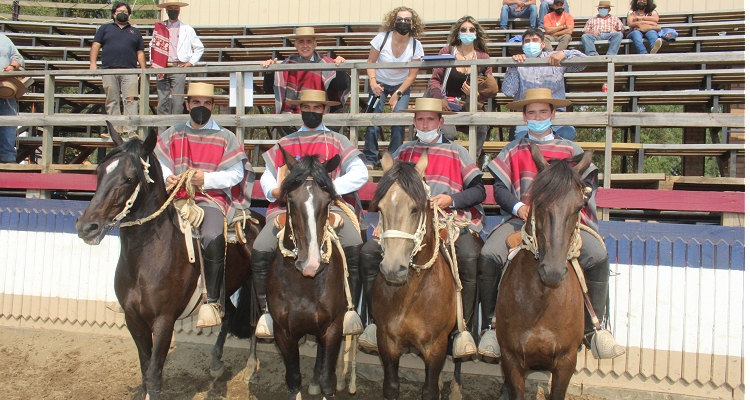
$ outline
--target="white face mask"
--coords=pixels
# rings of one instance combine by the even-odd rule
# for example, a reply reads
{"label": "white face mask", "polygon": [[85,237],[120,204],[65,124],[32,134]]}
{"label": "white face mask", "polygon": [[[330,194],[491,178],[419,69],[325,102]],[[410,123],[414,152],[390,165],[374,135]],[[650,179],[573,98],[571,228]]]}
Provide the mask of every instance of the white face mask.
{"label": "white face mask", "polygon": [[438,138],[440,134],[439,133],[437,128],[430,131],[425,132],[418,130],[416,130],[416,134],[419,139],[420,140],[425,143],[431,143]]}

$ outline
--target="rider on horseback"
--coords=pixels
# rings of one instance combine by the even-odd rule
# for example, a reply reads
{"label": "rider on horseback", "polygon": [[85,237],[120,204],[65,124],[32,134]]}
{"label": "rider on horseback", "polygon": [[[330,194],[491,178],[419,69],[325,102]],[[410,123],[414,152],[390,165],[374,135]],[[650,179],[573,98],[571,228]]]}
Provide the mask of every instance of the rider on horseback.
{"label": "rider on horseback", "polygon": [[[203,212],[203,220],[199,228],[207,298],[207,303],[202,304],[198,314],[197,328],[220,325],[223,314],[224,283],[226,242],[225,233],[225,216],[232,216],[236,209],[249,209],[250,197],[255,176],[242,146],[234,134],[218,125],[211,117],[215,98],[213,85],[204,83],[190,83],[185,104],[191,118],[186,122],[175,125],[159,135],[155,152],[160,162],[167,187],[173,186],[179,181],[178,175],[189,170],[196,170],[189,183],[204,191],[195,193],[195,203]],[[175,198],[188,199],[188,193],[183,187]]]}
{"label": "rider on horseback", "polygon": [[[495,334],[490,325],[495,309],[501,272],[507,262],[509,250],[506,238],[513,233],[519,231],[529,216],[529,189],[537,171],[531,156],[530,143],[534,142],[547,160],[554,158],[561,159],[583,153],[582,149],[575,143],[557,136],[551,129],[551,120],[555,119],[555,108],[571,105],[570,101],[554,99],[550,89],[539,88],[526,91],[523,100],[510,103],[506,106],[512,110],[523,110],[523,118],[528,125],[529,137],[524,136],[508,144],[488,166],[495,179],[494,188],[495,200],[502,210],[503,222],[487,238],[478,263],[478,290],[482,311],[482,326],[487,332],[482,337],[478,350],[480,354],[491,357],[499,357],[499,348]],[[603,245],[593,234],[581,229],[582,244],[578,260],[583,270],[594,311],[600,319],[606,320],[608,312],[609,257]],[[594,354],[596,358],[613,358],[624,352],[611,335],[594,335],[596,331],[591,319],[587,314],[584,333],[584,344],[589,348],[594,344],[598,351]],[[587,204],[581,212],[581,223],[596,231],[598,226],[594,194],[598,186],[598,169],[592,164],[584,175],[584,181],[592,191]]]}
{"label": "rider on horseback", "polygon": [[[431,199],[439,207],[446,210],[456,210],[459,217],[467,219],[471,222],[461,229],[455,245],[460,280],[463,287],[461,293],[463,308],[463,315],[467,324],[467,329],[471,332],[475,304],[477,255],[482,244],[479,234],[483,226],[484,212],[481,204],[486,196],[485,189],[482,183],[482,174],[465,148],[443,137],[441,129],[444,122],[442,115],[455,113],[448,111],[443,111],[442,100],[421,98],[416,100],[416,108],[402,111],[415,113],[414,122],[417,133],[418,140],[406,143],[399,148],[393,156],[394,160],[416,162],[424,151],[428,153],[429,161],[424,178],[431,191]],[[364,279],[365,305],[372,311],[372,290],[383,256],[381,245],[375,239],[371,239],[362,248],[361,260]],[[360,343],[367,349],[376,349],[375,324],[371,323],[360,338]],[[470,345],[475,350],[473,341]],[[457,346],[462,349],[466,346]]]}
{"label": "rider on horseback", "polygon": [[[265,313],[257,324],[256,335],[263,338],[273,338],[271,318],[267,311],[266,288],[269,267],[275,256],[279,241],[277,237],[279,230],[271,221],[284,212],[284,206],[279,202],[280,188],[287,171],[283,155],[278,148],[283,147],[289,154],[299,159],[304,156],[315,155],[324,163],[339,154],[342,163],[331,173],[336,192],[344,198],[349,204],[353,204],[358,214],[362,211],[357,192],[367,181],[368,173],[363,160],[363,155],[345,136],[331,131],[321,122],[328,107],[341,103],[326,100],[326,92],[319,90],[302,90],[299,100],[287,99],[287,103],[300,106],[302,120],[304,125],[296,132],[281,138],[276,145],[262,155],[267,166],[260,180],[263,192],[270,203],[266,216],[267,223],[254,242],[252,253],[253,286],[261,306]],[[354,305],[359,305],[361,286],[359,275],[359,260],[362,241],[359,226],[355,226],[349,217],[344,217],[342,226],[336,230],[344,251],[349,274],[348,278]],[[335,211],[342,211],[335,207],[331,208]],[[345,325],[344,334],[348,331]]]}

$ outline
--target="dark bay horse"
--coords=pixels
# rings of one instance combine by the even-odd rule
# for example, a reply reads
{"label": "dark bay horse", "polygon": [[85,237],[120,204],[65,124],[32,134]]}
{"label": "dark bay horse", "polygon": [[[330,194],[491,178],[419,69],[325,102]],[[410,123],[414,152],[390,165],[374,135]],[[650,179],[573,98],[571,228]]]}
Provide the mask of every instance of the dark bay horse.
{"label": "dark bay horse", "polygon": [[[200,268],[197,253],[195,265],[189,262],[184,235],[180,230],[176,211],[171,204],[152,220],[120,229],[121,250],[115,274],[115,292],[125,315],[125,321],[138,350],[146,399],[156,400],[162,387],[162,371],[169,350],[175,322],[187,307],[198,283]],[[97,190],[88,207],[76,223],[77,234],[88,244],[97,245],[116,224],[116,218],[129,209],[122,221],[126,222],[150,216],[164,204],[168,198],[159,162],[153,152],[157,138],[154,132],[143,142],[136,139],[123,142],[118,132],[108,123],[111,136],[116,146],[100,163],[97,169]],[[217,340],[212,352],[211,373],[215,378],[223,374],[223,347],[228,331],[238,337],[251,338],[251,351],[246,378],[257,371],[257,360],[255,354],[254,320],[250,310],[258,304],[251,302],[250,288],[251,283],[250,252],[253,242],[259,231],[258,226],[248,223],[245,230],[247,245],[228,244],[226,252],[226,285],[225,314]],[[238,310],[227,297],[242,287]],[[256,213],[252,215],[264,224],[265,219]]]}
{"label": "dark bay horse", "polygon": [[[379,183],[370,206],[370,212],[379,211],[381,220],[381,243],[384,254],[373,288],[373,318],[377,325],[377,338],[378,350],[384,370],[383,396],[387,399],[396,399],[399,394],[398,368],[403,349],[410,346],[416,348],[424,358],[426,375],[422,391],[422,399],[436,399],[440,398],[439,381],[448,350],[449,336],[457,323],[456,286],[449,264],[438,249],[438,235],[434,228],[433,214],[423,178],[427,163],[426,151],[417,164],[399,161],[395,165],[387,152],[381,161],[386,171]],[[460,384],[460,360],[455,365],[456,382]]]}
{"label": "dark bay horse", "polygon": [[[336,367],[343,336],[343,324],[346,311],[343,261],[342,254],[325,238],[329,235],[328,224],[331,204],[338,198],[329,174],[338,166],[341,158],[337,155],[323,164],[314,156],[305,156],[298,160],[280,147],[290,172],[281,185],[280,199],[286,200],[286,219],[283,230],[283,240],[269,271],[267,286],[267,298],[269,311],[273,319],[274,338],[283,357],[286,370],[285,379],[290,399],[301,399],[301,378],[299,354],[299,342],[307,333],[317,337],[317,355],[310,391],[315,393],[319,385],[325,398],[333,398],[336,390]],[[321,253],[330,252],[330,259],[326,261]]]}
{"label": "dark bay horse", "polygon": [[534,369],[549,370],[552,374],[550,396],[552,400],[563,400],[570,380],[576,368],[577,350],[582,341],[584,328],[584,305],[582,289],[567,255],[572,242],[578,234],[579,216],[585,202],[585,184],[581,176],[591,163],[591,152],[561,160],[554,159],[547,162],[539,149],[532,143],[532,156],[538,171],[530,189],[530,216],[521,232],[532,245],[523,247],[510,262],[501,280],[496,308],[497,329],[496,333],[501,352],[500,360],[505,379],[503,391],[508,390],[511,399],[523,400],[525,390],[525,378],[528,371]]}

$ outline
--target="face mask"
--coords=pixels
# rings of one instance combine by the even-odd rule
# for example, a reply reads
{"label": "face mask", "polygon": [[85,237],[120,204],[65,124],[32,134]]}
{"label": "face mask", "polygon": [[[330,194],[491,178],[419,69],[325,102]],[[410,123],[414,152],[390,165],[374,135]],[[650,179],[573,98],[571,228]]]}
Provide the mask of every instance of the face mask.
{"label": "face mask", "polygon": [[431,143],[438,138],[439,134],[438,130],[437,128],[430,131],[425,132],[418,130],[417,131],[417,136],[422,142],[427,143]]}
{"label": "face mask", "polygon": [[180,11],[178,10],[167,10],[167,14],[169,19],[172,20],[177,20],[180,13]]}
{"label": "face mask", "polygon": [[646,4],[644,3],[637,3],[636,8],[639,10],[644,10],[646,8]]}
{"label": "face mask", "polygon": [[604,17],[605,17],[609,14],[609,10],[607,9],[599,9],[598,12],[599,16]]}
{"label": "face mask", "polygon": [[129,17],[127,13],[118,13],[117,15],[116,13],[115,19],[119,22],[123,23],[127,21],[128,21]]}
{"label": "face mask", "polygon": [[558,8],[560,9],[555,9],[554,12],[558,15],[562,15],[564,11],[564,8]]}
{"label": "face mask", "polygon": [[472,43],[476,40],[476,35],[474,34],[466,33],[462,33],[458,36],[463,44],[468,45]]}
{"label": "face mask", "polygon": [[523,51],[527,58],[534,58],[539,56],[541,52],[541,44],[539,43],[531,42],[523,45]]}
{"label": "face mask", "polygon": [[548,117],[548,119],[541,121],[531,120],[527,121],[527,126],[530,131],[539,134],[546,132],[551,126],[551,121]]}
{"label": "face mask", "polygon": [[323,114],[314,112],[306,111],[302,111],[301,114],[304,126],[310,129],[314,129],[318,127],[322,124]]}
{"label": "face mask", "polygon": [[411,25],[410,23],[402,22],[397,22],[395,25],[395,31],[400,34],[404,35],[408,34],[411,30]]}
{"label": "face mask", "polygon": [[200,126],[204,126],[209,120],[211,116],[211,111],[206,107],[202,106],[198,106],[190,109],[190,116],[193,122]]}

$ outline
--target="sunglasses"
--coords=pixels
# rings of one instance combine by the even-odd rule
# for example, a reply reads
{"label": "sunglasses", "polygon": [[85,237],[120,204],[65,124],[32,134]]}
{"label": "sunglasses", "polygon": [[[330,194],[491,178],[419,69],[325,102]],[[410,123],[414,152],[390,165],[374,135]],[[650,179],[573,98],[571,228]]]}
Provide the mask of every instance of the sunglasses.
{"label": "sunglasses", "polygon": [[395,22],[403,22],[410,23],[412,22],[412,18],[410,18],[396,17]]}
{"label": "sunglasses", "polygon": [[475,33],[476,32],[476,28],[472,27],[471,28],[461,27],[460,30],[461,33],[466,33],[467,31],[471,33]]}

